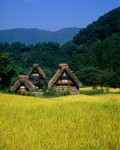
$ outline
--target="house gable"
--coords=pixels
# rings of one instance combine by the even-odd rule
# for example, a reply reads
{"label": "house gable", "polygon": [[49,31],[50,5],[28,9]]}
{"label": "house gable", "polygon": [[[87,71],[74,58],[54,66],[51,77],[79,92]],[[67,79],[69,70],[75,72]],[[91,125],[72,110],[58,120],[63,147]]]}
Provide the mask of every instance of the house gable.
{"label": "house gable", "polygon": [[76,85],[75,81],[74,81],[70,75],[69,75],[65,69],[63,71],[57,80],[54,84],[55,85]]}
{"label": "house gable", "polygon": [[69,68],[67,64],[60,64],[59,67],[60,67],[52,78],[49,82],[48,84],[48,88],[55,87],[55,89],[64,91],[68,89],[68,87],[70,88],[70,92],[75,94],[79,92],[79,88],[82,84],[81,83],[74,74]]}
{"label": "house gable", "polygon": [[35,66],[29,76],[30,79],[45,79],[43,77],[36,67]]}
{"label": "house gable", "polygon": [[29,90],[25,84],[23,83],[21,83],[16,90],[17,91],[21,92],[22,93],[28,92]]}
{"label": "house gable", "polygon": [[21,75],[23,76],[19,76],[19,78],[11,88],[10,90],[13,91],[17,91],[24,92],[31,91],[35,89],[35,87],[31,81],[29,80],[27,76]]}

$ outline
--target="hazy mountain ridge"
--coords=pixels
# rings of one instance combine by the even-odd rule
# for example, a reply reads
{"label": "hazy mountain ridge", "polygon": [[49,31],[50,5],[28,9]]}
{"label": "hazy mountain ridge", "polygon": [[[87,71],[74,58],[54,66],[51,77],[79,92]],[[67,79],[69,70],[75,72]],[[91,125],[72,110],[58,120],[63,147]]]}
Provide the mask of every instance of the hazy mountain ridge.
{"label": "hazy mountain ridge", "polygon": [[57,42],[61,44],[63,44],[68,41],[72,39],[74,35],[76,35],[80,30],[80,28],[64,28],[57,31],[52,31],[42,30],[35,28],[25,29],[27,28],[16,28],[16,29],[0,30],[0,42],[6,42],[11,43],[17,41],[28,44],[34,44],[38,42],[45,42],[50,41]]}

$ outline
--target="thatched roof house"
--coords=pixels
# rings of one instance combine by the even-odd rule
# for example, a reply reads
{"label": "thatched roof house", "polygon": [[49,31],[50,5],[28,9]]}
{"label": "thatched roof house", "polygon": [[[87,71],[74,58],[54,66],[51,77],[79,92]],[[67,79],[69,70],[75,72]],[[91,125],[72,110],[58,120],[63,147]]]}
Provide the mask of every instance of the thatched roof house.
{"label": "thatched roof house", "polygon": [[45,80],[46,78],[46,77],[43,71],[40,67],[39,64],[33,64],[33,69],[32,67],[28,75],[30,79],[35,78],[41,78]]}
{"label": "thatched roof house", "polygon": [[17,91],[21,93],[25,93],[29,91],[33,91],[35,88],[35,87],[32,83],[28,78],[27,76],[22,75],[20,76],[19,77],[19,78],[11,88],[10,90],[13,92],[16,92]]}
{"label": "thatched roof house", "polygon": [[49,82],[48,84],[48,88],[54,87],[56,90],[65,91],[69,88],[71,94],[77,94],[79,92],[79,88],[82,84],[81,83],[71,70],[69,68],[67,64],[59,64],[59,68],[60,67],[52,78]]}
{"label": "thatched roof house", "polygon": [[38,64],[33,64],[33,69],[32,67],[28,75],[28,76],[31,81],[36,87],[37,88],[41,89],[42,88],[45,83],[46,85],[46,76],[43,71],[39,66]]}

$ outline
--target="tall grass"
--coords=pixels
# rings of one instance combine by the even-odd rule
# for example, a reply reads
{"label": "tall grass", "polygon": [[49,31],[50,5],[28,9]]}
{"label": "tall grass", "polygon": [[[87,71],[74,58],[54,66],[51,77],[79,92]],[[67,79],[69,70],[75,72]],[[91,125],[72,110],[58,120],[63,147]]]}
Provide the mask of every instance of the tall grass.
{"label": "tall grass", "polygon": [[39,98],[11,95],[0,94],[0,150],[54,150],[87,150],[91,149],[96,150],[119,150],[120,146],[120,95],[116,95],[90,96],[82,95],[61,97],[55,98]]}
{"label": "tall grass", "polygon": [[97,90],[95,91],[99,90],[97,91],[102,90],[104,92],[110,93],[108,92],[113,93],[120,93],[120,88],[116,88],[106,87],[99,87],[98,85],[97,89],[93,89],[93,87],[84,87],[80,88],[80,90],[81,92],[86,91],[91,92]]}

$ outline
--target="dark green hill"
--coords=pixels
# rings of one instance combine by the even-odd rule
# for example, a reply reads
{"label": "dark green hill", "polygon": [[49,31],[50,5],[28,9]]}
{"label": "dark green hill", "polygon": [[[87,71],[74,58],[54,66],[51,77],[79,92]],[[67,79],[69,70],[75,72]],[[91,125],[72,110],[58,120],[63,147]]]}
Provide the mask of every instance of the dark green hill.
{"label": "dark green hill", "polygon": [[80,28],[66,28],[53,32],[54,31],[49,31],[32,28],[30,29],[20,28],[16,28],[18,29],[1,30],[0,33],[0,42],[6,42],[11,43],[17,41],[28,44],[34,44],[38,42],[45,42],[50,41],[57,42],[61,44],[63,44],[68,41],[72,39],[74,35],[78,33],[80,30]]}
{"label": "dark green hill", "polygon": [[91,44],[96,42],[100,40],[102,40],[113,34],[118,33],[120,32],[120,7],[117,8],[107,13],[103,16],[102,16],[96,21],[89,25],[85,28],[80,31],[73,39],[74,42],[79,45],[87,44]]}
{"label": "dark green hill", "polygon": [[83,84],[92,85],[95,87],[96,85],[107,86],[120,87],[120,7],[118,7],[102,16],[96,21],[89,25],[85,28],[80,31],[73,39],[73,42],[77,45],[79,50],[75,52],[74,57],[73,55],[71,59],[73,63],[72,65],[73,67],[73,71],[75,71],[79,78],[83,83]]}

